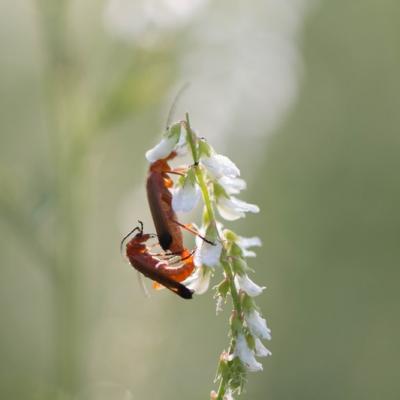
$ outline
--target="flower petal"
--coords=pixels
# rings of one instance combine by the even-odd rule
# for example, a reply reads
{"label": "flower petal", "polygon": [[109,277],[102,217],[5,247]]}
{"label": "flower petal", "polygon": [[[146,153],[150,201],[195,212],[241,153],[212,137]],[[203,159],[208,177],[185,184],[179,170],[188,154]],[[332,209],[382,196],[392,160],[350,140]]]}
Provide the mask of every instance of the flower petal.
{"label": "flower petal", "polygon": [[220,196],[217,200],[217,207],[220,214],[224,219],[232,221],[241,218],[245,217],[245,212],[257,213],[260,211],[258,206],[253,204],[247,203],[236,198],[232,196],[229,198],[223,197],[225,196]]}
{"label": "flower petal", "polygon": [[242,276],[238,275],[235,276],[235,283],[238,290],[242,290],[248,294],[249,296],[253,297],[257,296],[261,294],[265,288],[266,287],[261,287],[255,283],[254,283],[246,274]]}
{"label": "flower petal", "polygon": [[200,267],[188,278],[182,283],[188,288],[194,291],[198,295],[205,293],[208,289],[212,272],[212,270],[208,268],[204,267]]}
{"label": "flower petal", "polygon": [[271,330],[267,327],[266,320],[262,318],[259,312],[255,310],[250,311],[252,312],[245,314],[245,319],[248,327],[253,336],[263,339],[271,340]]}
{"label": "flower petal", "polygon": [[172,206],[175,212],[189,212],[193,210],[196,206],[201,196],[201,192],[197,184],[193,184],[187,180],[186,180],[184,185],[173,190],[172,193]]}
{"label": "flower petal", "polygon": [[255,247],[255,246],[259,247],[262,246],[262,243],[260,238],[255,236],[256,237],[243,237],[239,236],[239,239],[238,244],[242,249],[246,249],[250,247]]}
{"label": "flower petal", "polygon": [[246,366],[247,370],[255,372],[263,370],[262,364],[258,362],[255,358],[254,353],[249,347],[246,340],[245,336],[243,334],[239,334],[236,339],[235,355],[240,358],[241,362]]}
{"label": "flower petal", "polygon": [[155,146],[151,149],[147,151],[145,155],[147,160],[152,163],[160,159],[166,158],[174,149],[176,145],[179,138],[175,135],[170,137],[165,137]]}
{"label": "flower petal", "polygon": [[261,357],[266,357],[272,355],[271,351],[265,347],[259,338],[255,338],[255,352],[256,356]]}
{"label": "flower petal", "polygon": [[256,253],[254,251],[246,250],[244,250],[246,249],[242,250],[242,253],[243,257],[256,257]]}
{"label": "flower petal", "polygon": [[206,266],[214,268],[219,265],[222,248],[221,242],[217,241],[216,240],[215,244],[206,243],[202,238],[198,237],[196,239],[196,248],[194,256],[194,262],[196,266]]}
{"label": "flower petal", "polygon": [[250,237],[248,238],[239,236],[237,241],[237,245],[241,248],[243,257],[256,257],[256,253],[253,251],[248,250],[249,247],[257,246],[261,246],[262,245],[261,241],[259,237]]}
{"label": "flower petal", "polygon": [[240,176],[240,171],[238,167],[227,157],[223,155],[215,153],[213,153],[208,157],[203,157],[200,162],[205,166],[210,174],[216,179],[218,179],[224,176],[235,177]]}
{"label": "flower petal", "polygon": [[228,389],[224,395],[223,400],[234,400],[232,393],[232,390],[230,389]]}
{"label": "flower petal", "polygon": [[245,189],[247,185],[246,186],[246,182],[243,179],[235,177],[227,176],[222,176],[218,181],[218,182],[224,189],[228,194],[236,194]]}

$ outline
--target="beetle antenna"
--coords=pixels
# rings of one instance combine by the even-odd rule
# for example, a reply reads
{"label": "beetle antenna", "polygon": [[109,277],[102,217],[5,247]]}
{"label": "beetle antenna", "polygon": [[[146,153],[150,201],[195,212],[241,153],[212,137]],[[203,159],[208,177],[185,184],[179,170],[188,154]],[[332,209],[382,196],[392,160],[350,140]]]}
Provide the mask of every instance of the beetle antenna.
{"label": "beetle antenna", "polygon": [[141,235],[143,234],[143,222],[139,220],[138,221],[138,222],[140,226],[140,228],[138,228]]}
{"label": "beetle antenna", "polygon": [[191,83],[187,82],[183,84],[176,94],[171,105],[170,109],[168,113],[166,128],[166,130],[169,130],[171,122],[172,119],[176,109],[177,104],[183,93],[187,90]]}
{"label": "beetle antenna", "polygon": [[[132,230],[126,235],[122,238],[120,245],[120,252],[122,256],[122,254],[123,246],[125,241],[137,230],[141,231],[139,227],[136,227]],[[142,230],[141,232],[143,232],[143,229]],[[141,227],[143,228],[143,226]]]}

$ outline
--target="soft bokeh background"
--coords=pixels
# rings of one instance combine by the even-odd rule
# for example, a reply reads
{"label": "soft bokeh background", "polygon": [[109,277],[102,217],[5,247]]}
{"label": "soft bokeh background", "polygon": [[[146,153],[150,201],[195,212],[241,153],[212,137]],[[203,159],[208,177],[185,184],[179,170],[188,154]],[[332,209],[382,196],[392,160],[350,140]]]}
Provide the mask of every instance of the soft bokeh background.
{"label": "soft bokeh background", "polygon": [[79,400],[208,399],[220,350],[227,346],[227,312],[217,317],[211,292],[188,303],[164,291],[144,298],[133,270],[119,257],[119,239],[140,218],[151,227],[143,186],[146,172],[145,151],[159,140],[173,96],[186,80],[192,83],[175,112],[176,119],[189,110],[193,126],[220,151],[235,159],[250,187],[241,197],[260,206],[263,213],[229,225],[244,235],[259,235],[265,244],[252,264],[256,271],[255,280],[269,288],[258,300],[273,332],[272,357],[264,361],[264,372],[250,375],[245,399],[399,399],[400,387],[398,361],[400,357],[399,278],[400,240],[400,111],[400,2],[392,1],[255,0],[247,1],[110,0],[106,1],[7,0],[0,3],[0,371],[0,399],[75,399]]}

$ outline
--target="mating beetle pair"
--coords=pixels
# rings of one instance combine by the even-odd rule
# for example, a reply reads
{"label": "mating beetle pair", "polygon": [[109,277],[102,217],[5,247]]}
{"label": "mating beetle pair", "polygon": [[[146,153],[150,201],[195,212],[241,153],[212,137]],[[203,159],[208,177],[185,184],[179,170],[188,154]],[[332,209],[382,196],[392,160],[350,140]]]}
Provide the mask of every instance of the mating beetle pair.
{"label": "mating beetle pair", "polygon": [[[162,285],[185,299],[192,299],[192,291],[181,283],[193,273],[195,267],[193,257],[193,253],[184,247],[181,228],[199,236],[205,241],[213,245],[213,243],[202,237],[191,227],[180,223],[172,206],[172,195],[169,190],[174,184],[168,174],[175,174],[182,175],[182,170],[170,168],[168,162],[177,156],[176,152],[172,151],[167,157],[151,163],[147,179],[146,187],[148,200],[157,235],[143,234],[143,223],[139,221],[140,226],[133,229],[121,242],[121,250],[124,243],[134,232],[138,232],[126,245],[126,255],[133,267],[147,277],[155,281],[155,286]],[[146,242],[155,235],[158,239],[159,244],[165,253],[161,254],[151,254]],[[179,266],[173,266],[172,259],[178,258]]]}

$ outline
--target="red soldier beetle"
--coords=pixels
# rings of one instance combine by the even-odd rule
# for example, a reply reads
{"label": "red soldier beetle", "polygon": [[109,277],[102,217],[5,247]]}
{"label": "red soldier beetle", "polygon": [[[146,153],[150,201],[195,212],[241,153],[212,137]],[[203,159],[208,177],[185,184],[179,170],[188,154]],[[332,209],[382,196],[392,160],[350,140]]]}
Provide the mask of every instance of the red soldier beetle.
{"label": "red soldier beetle", "polygon": [[161,248],[165,251],[169,250],[174,254],[179,254],[184,250],[182,233],[180,227],[175,221],[177,221],[177,217],[172,207],[172,195],[169,189],[173,186],[173,182],[168,173],[182,174],[180,171],[170,169],[168,161],[176,157],[176,152],[172,152],[168,157],[155,161],[150,166],[146,186],[148,202]]}
{"label": "red soldier beetle", "polygon": [[154,234],[143,234],[143,223],[139,221],[140,227],[136,227],[127,235],[121,240],[121,250],[126,239],[136,231],[138,232],[126,245],[126,254],[132,266],[138,271],[147,277],[170,290],[184,299],[191,299],[193,294],[192,290],[180,283],[190,275],[194,269],[193,258],[191,254],[185,250],[182,251],[186,258],[182,257],[183,265],[176,267],[172,267],[167,260],[161,260],[155,257],[155,255],[150,253],[146,243]]}
{"label": "red soldier beetle", "polygon": [[[165,251],[170,251],[172,254],[179,255],[183,258],[187,256],[188,252],[184,247],[182,233],[180,227],[199,237],[208,243],[213,245],[215,244],[203,237],[189,225],[182,224],[178,222],[176,214],[172,207],[172,195],[169,189],[175,184],[168,174],[175,174],[183,176],[187,168],[172,169],[168,163],[177,156],[177,152],[173,151],[166,157],[155,161],[150,164],[146,185],[147,197],[160,246]],[[176,95],[169,110],[166,128],[168,132],[171,128],[171,121],[174,110],[179,99],[190,84],[186,82],[180,89]],[[185,125],[185,121],[180,121],[179,126]],[[197,161],[194,165],[198,165]]]}
{"label": "red soldier beetle", "polygon": [[167,162],[176,157],[177,153],[173,150],[166,158],[160,159],[150,164],[146,186],[148,201],[153,220],[161,248],[165,251],[169,250],[173,254],[182,256],[184,251],[188,251],[184,248],[181,228],[185,229],[210,244],[215,244],[201,236],[194,230],[190,226],[182,224],[177,220],[176,214],[172,207],[172,195],[169,189],[173,186],[173,181],[167,174],[174,174],[183,175],[183,169],[172,169]]}

